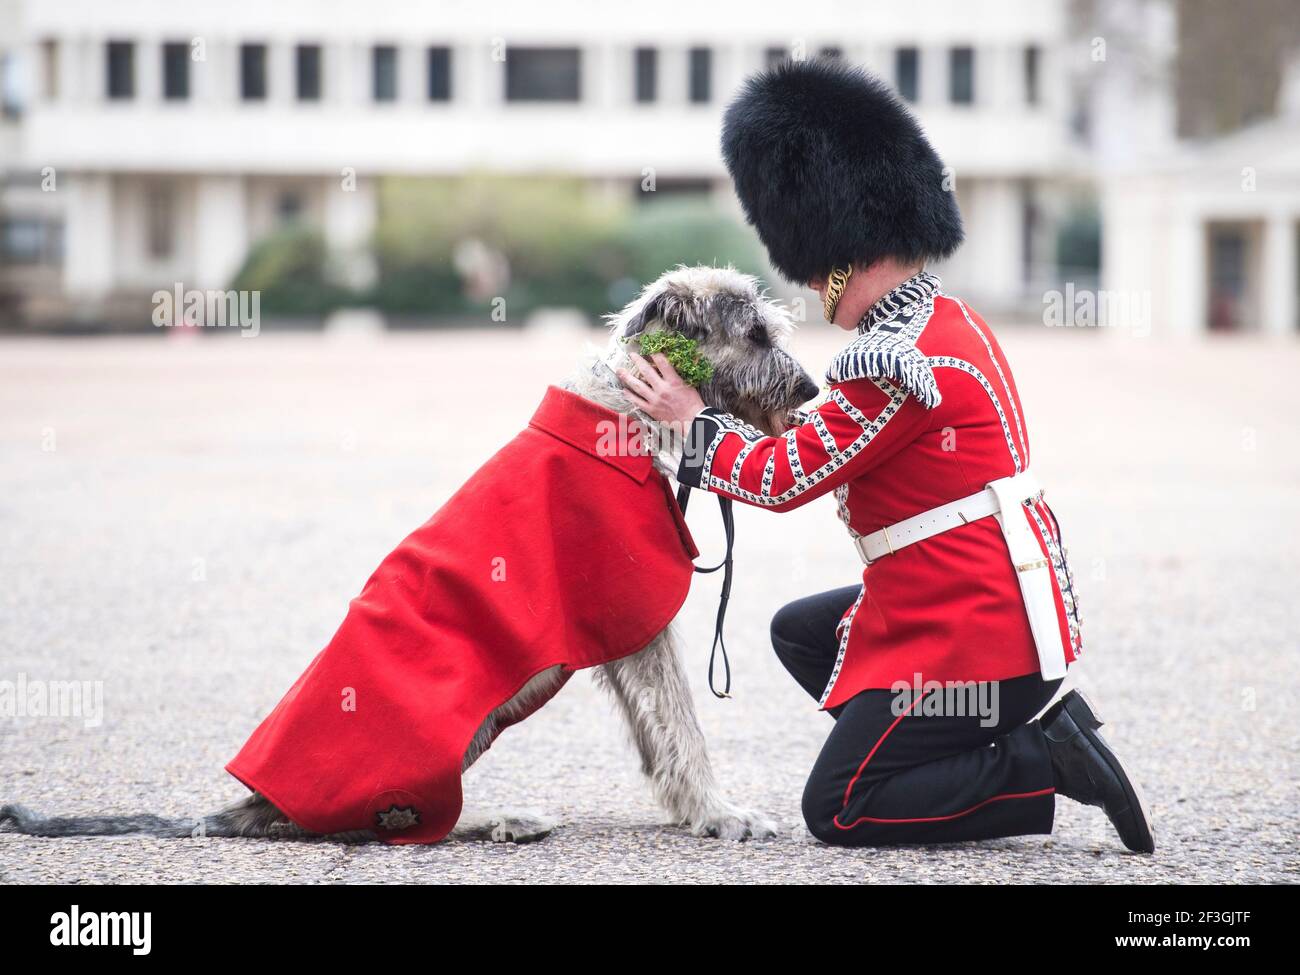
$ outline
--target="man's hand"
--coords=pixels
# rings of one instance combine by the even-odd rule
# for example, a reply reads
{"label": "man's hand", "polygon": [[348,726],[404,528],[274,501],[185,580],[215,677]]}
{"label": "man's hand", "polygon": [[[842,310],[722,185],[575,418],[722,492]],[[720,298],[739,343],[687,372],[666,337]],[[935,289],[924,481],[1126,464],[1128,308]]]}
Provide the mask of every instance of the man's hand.
{"label": "man's hand", "polygon": [[683,381],[665,355],[657,353],[648,360],[634,353],[628,352],[636,367],[635,375],[623,369],[617,370],[617,374],[627,391],[630,399],[637,408],[655,420],[677,425],[684,431],[705,405],[697,390]]}

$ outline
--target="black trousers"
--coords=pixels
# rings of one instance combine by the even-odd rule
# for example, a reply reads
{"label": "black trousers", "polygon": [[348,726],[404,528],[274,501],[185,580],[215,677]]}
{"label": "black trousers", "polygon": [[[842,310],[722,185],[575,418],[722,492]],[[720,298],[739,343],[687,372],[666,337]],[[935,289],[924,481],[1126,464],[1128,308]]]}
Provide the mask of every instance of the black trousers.
{"label": "black trousers", "polygon": [[[918,695],[881,689],[862,691],[831,712],[836,723],[811,772],[803,794],[803,813],[810,832],[824,842],[847,846],[949,842],[1051,832],[1054,812],[1053,776],[1046,741],[1034,716],[1047,704],[1060,683],[1032,675],[950,691],[935,688]],[[858,585],[802,598],[780,609],[770,625],[774,648],[784,667],[817,700],[830,677],[838,651],[836,625],[860,592]]]}

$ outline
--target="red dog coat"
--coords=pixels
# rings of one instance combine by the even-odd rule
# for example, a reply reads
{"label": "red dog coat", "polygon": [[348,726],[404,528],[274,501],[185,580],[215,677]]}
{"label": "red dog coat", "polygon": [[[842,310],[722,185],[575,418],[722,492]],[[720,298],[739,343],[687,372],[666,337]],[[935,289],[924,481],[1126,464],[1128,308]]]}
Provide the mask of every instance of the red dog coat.
{"label": "red dog coat", "polygon": [[368,828],[390,843],[431,843],[445,837],[461,814],[461,758],[483,720],[536,674],[558,664],[568,673],[637,652],[669,624],[685,600],[697,552],[666,479],[653,469],[650,456],[627,448],[628,418],[552,386],[525,430],[488,461],[429,521],[404,540],[380,565],[351,605],[340,629],[226,768],[244,784],[260,793],[298,825],[321,835]]}

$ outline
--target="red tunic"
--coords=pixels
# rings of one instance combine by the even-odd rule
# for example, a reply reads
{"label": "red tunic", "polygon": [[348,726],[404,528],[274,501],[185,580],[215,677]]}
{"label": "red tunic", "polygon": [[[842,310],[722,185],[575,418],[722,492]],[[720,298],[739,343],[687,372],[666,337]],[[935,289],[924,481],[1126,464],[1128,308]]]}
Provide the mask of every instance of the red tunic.
{"label": "red tunic", "polygon": [[[782,437],[767,437],[729,415],[706,410],[716,428],[705,452],[698,485],[753,505],[786,511],[834,491],[841,518],[855,538],[979,491],[991,481],[1026,470],[1031,459],[1023,412],[1008,363],[987,325],[960,300],[941,293],[938,279],[923,272],[897,288],[870,309],[856,338],[831,362],[828,399]],[[842,620],[839,655],[820,706],[835,707],[866,688],[890,688],[897,683],[1001,680],[1038,672],[1039,662],[1015,571],[1000,526],[991,516],[922,541],[879,560],[864,570],[862,594]],[[1040,497],[1023,511],[1052,565],[1062,653],[1071,663],[1081,650],[1075,591],[1054,516]]]}
{"label": "red tunic", "polygon": [[626,437],[628,418],[551,386],[527,428],[487,462],[429,521],[403,541],[373,573],[334,636],[226,769],[305,829],[324,834],[371,828],[391,843],[429,843],[446,836],[461,813],[461,758],[482,720],[542,670],[562,664],[566,672],[607,662],[643,649],[674,618],[686,596],[697,552],[666,480]]}

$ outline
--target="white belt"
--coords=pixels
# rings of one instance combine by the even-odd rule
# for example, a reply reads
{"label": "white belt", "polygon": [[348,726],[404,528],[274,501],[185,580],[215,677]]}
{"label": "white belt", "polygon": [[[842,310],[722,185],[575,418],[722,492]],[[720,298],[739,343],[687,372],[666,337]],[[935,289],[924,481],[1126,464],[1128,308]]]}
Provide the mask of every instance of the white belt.
{"label": "white belt", "polygon": [[867,566],[910,545],[985,517],[995,516],[1001,528],[1017,575],[1044,679],[1050,680],[1065,676],[1066,665],[1052,580],[1054,569],[1042,552],[1038,538],[1019,510],[1009,519],[1001,514],[1019,508],[1022,502],[1035,498],[1043,491],[1036,478],[1027,470],[1015,475],[993,481],[981,492],[935,508],[855,540],[855,546]]}
{"label": "white belt", "polygon": [[1025,501],[1043,490],[1033,475],[1027,471],[992,483],[980,492],[929,510],[865,536],[857,538],[854,543],[864,563],[868,565],[905,547],[976,520],[996,514],[1001,510],[999,494]]}

